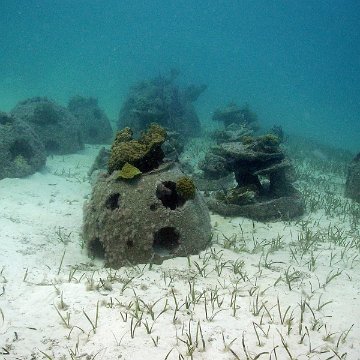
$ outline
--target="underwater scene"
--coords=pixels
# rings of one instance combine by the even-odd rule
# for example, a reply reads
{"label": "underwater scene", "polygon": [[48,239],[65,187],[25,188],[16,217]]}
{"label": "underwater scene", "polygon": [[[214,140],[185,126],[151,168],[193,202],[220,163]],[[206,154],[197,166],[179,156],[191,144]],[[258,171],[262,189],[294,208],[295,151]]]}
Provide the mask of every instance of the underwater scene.
{"label": "underwater scene", "polygon": [[355,0],[213,0],[2,0],[0,10],[0,360],[145,360],[251,360],[360,359],[360,2]]}

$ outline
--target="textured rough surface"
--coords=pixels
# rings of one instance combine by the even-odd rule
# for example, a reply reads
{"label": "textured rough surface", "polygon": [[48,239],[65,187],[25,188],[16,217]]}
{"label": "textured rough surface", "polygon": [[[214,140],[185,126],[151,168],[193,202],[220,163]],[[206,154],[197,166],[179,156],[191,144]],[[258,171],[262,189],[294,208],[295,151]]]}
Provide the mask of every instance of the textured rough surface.
{"label": "textured rough surface", "polygon": [[222,189],[226,189],[234,185],[234,176],[231,172],[229,175],[216,179],[207,178],[202,176],[193,175],[197,188],[202,191],[217,191]]}
{"label": "textured rough surface", "polygon": [[[182,139],[178,139],[178,134],[173,132],[167,132],[167,136],[165,142],[161,146],[162,149],[167,160],[175,161],[178,160],[178,156],[181,152],[183,148],[183,144],[181,140]],[[90,177],[94,171],[103,170],[105,171],[108,167],[108,164],[110,156],[111,150],[104,147],[102,147],[99,152],[89,172]],[[124,141],[130,141],[132,138],[132,133],[128,133],[123,140]]]}
{"label": "textured rough surface", "polygon": [[145,172],[152,170],[162,163],[165,155],[161,147],[166,138],[166,132],[159,124],[152,123],[146,131],[143,132],[138,140],[134,140],[132,137],[132,130],[129,128],[125,128],[118,132],[112,145],[108,165],[108,171],[110,173],[116,170],[121,170],[125,163],[129,163],[139,169],[140,171]]}
{"label": "textured rough surface", "polygon": [[215,109],[213,116],[213,120],[223,122],[225,127],[227,127],[233,124],[246,126],[246,127],[255,131],[259,128],[258,122],[257,115],[251,110],[247,104],[240,108],[236,103],[229,103],[226,107],[219,109]]}
{"label": "textured rough surface", "polygon": [[272,144],[262,140],[266,136],[258,137],[254,137],[250,136],[248,137],[244,137],[242,141],[236,142],[226,142],[219,145],[213,148],[213,152],[218,155],[223,157],[234,161],[241,162],[241,164],[251,163],[256,166],[260,169],[263,168],[263,164],[266,162],[274,161],[276,162],[285,158],[284,154],[277,145],[279,144]]}
{"label": "textured rough surface", "polygon": [[118,128],[129,127],[134,131],[135,137],[151,123],[156,122],[168,130],[178,132],[184,137],[200,135],[201,129],[201,125],[193,104],[206,88],[206,86],[190,86],[184,89],[180,89],[175,83],[178,72],[173,70],[168,77],[159,76],[159,77],[141,82],[132,87],[120,111],[118,123]]}
{"label": "textured rough surface", "polygon": [[46,159],[45,149],[42,143],[38,137],[27,124],[4,113],[0,113],[0,179],[7,177],[23,177],[32,174],[40,169],[45,165]]}
{"label": "textured rough surface", "polygon": [[194,182],[191,178],[187,176],[183,176],[176,181],[176,191],[179,195],[181,197],[186,201],[187,200],[194,199],[196,194],[196,188]]}
{"label": "textured rough surface", "polygon": [[66,109],[45,98],[36,97],[18,103],[10,113],[15,117],[27,123],[39,137],[45,146],[47,153],[58,154],[65,154],[75,152],[84,148],[84,146],[80,130],[80,121]]}
{"label": "textured rough surface", "polygon": [[360,203],[360,152],[353,160],[349,166],[348,171],[345,188],[345,195],[350,198]]}
{"label": "textured rough surface", "polygon": [[203,171],[203,175],[204,179],[213,180],[217,180],[228,176],[231,171],[228,168],[225,158],[221,156],[217,155],[212,152],[207,152],[204,159],[199,164],[199,168]]}
{"label": "textured rough surface", "polygon": [[112,140],[113,132],[110,122],[104,111],[99,107],[97,99],[93,98],[87,98],[79,96],[76,96],[69,100],[68,108],[73,115],[79,119],[80,123],[80,131],[84,142],[90,144],[107,144]]}
{"label": "textured rough surface", "polygon": [[225,128],[220,130],[220,129],[216,130],[211,134],[212,138],[216,140],[217,143],[232,142],[241,141],[241,139],[245,136],[249,136],[253,135],[254,130],[250,128],[245,124],[238,124],[232,123]]}
{"label": "textured rough surface", "polygon": [[234,204],[228,204],[211,197],[207,203],[210,209],[224,216],[244,216],[259,221],[280,220],[287,220],[292,219],[303,214],[305,206],[303,199],[300,196],[295,195],[291,196],[286,196],[262,201],[251,204],[240,205]]}
{"label": "textured rough surface", "polygon": [[[226,142],[213,147],[211,151],[213,155],[208,157],[217,159],[216,168],[223,169],[234,173],[237,186],[231,189],[222,189],[214,193],[208,201],[209,208],[223,215],[244,216],[259,220],[270,220],[278,218],[289,219],[303,214],[305,208],[304,203],[299,193],[293,186],[292,167],[281,148],[279,138],[271,133],[257,137],[251,136],[244,136],[239,142]],[[203,173],[209,177],[209,167],[210,161],[208,161]]]}
{"label": "textured rough surface", "polygon": [[180,133],[173,131],[167,131],[167,136],[165,141],[162,145],[162,149],[164,153],[166,158],[172,160],[177,161],[179,160],[179,156],[182,152],[184,148],[184,138]]}
{"label": "textured rough surface", "polygon": [[84,217],[83,236],[87,244],[90,254],[103,256],[107,266],[118,268],[124,265],[150,262],[159,263],[168,258],[197,253],[206,247],[209,243],[211,235],[210,217],[204,201],[200,193],[196,192],[195,199],[183,201],[176,192],[176,182],[184,175],[176,166],[170,167],[164,165],[158,169],[143,175],[131,181],[122,181],[117,178],[116,171],[111,175],[103,174],[99,176],[90,200],[84,206]]}
{"label": "textured rough surface", "polygon": [[94,161],[88,173],[88,174],[90,177],[93,173],[101,170],[102,171],[107,171],[107,168],[110,155],[110,149],[105,149],[107,148],[103,147],[99,150],[99,152]]}
{"label": "textured rough surface", "polygon": [[125,163],[121,170],[117,173],[119,179],[130,180],[136,177],[141,175],[142,173],[139,169],[128,163]]}

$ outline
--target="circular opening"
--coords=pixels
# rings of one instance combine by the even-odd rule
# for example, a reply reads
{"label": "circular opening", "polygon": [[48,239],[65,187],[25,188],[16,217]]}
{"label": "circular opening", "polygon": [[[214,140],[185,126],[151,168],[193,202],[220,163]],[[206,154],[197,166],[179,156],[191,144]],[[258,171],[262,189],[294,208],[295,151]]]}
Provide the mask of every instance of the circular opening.
{"label": "circular opening", "polygon": [[0,111],[0,125],[12,124],[14,122],[14,118],[10,116],[5,113],[1,113]]}
{"label": "circular opening", "polygon": [[159,255],[164,256],[169,255],[177,249],[179,245],[180,233],[173,227],[165,227],[160,229],[154,233],[153,248],[154,252]]}
{"label": "circular opening", "polygon": [[126,244],[128,248],[132,248],[134,245],[133,241],[132,240],[128,240],[126,243]]}
{"label": "circular opening", "polygon": [[90,242],[89,246],[89,250],[91,254],[95,257],[102,259],[106,258],[105,257],[105,249],[103,245],[100,241],[99,238],[95,238],[94,240]]}
{"label": "circular opening", "polygon": [[149,207],[151,211],[155,211],[157,208],[158,207],[157,204],[154,203],[149,206]]}
{"label": "circular opening", "polygon": [[176,190],[176,183],[172,181],[166,181],[159,183],[156,188],[156,194],[157,198],[161,200],[162,204],[166,207],[171,209],[172,210],[176,209],[179,206],[183,205],[183,201],[179,196]]}
{"label": "circular opening", "polygon": [[105,204],[106,208],[111,209],[109,210],[114,210],[118,208],[119,208],[119,202],[120,194],[118,193],[114,193],[116,194],[111,194],[107,199]]}
{"label": "circular opening", "polygon": [[33,151],[31,147],[27,141],[23,139],[19,140],[17,140],[11,145],[9,150],[11,155],[11,160],[13,160],[20,156],[29,161],[33,155]]}

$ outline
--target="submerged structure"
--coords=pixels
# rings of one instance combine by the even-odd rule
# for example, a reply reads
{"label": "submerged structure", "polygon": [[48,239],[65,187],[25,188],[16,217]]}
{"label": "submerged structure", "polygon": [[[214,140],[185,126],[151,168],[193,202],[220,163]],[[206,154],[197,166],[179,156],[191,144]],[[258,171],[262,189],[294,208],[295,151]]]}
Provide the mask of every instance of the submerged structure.
{"label": "submerged structure", "polygon": [[75,96],[69,100],[68,107],[69,111],[80,121],[80,131],[83,141],[88,144],[106,144],[111,142],[113,135],[113,131],[109,120],[104,111],[99,107],[97,99],[89,97]]}
{"label": "submerged structure", "polygon": [[81,134],[79,120],[71,114],[69,110],[46,98],[36,97],[19,102],[11,112],[12,116],[25,122],[29,125],[38,136],[44,145],[47,153],[56,154],[66,154],[75,152],[84,148],[84,144]]}
{"label": "submerged structure", "polygon": [[292,185],[291,172],[291,165],[279,145],[279,140],[273,133],[257,137],[249,136],[244,136],[240,142],[226,142],[213,147],[211,151],[218,165],[223,167],[225,173],[230,172],[234,174],[237,185],[235,188],[219,190],[213,193],[208,202],[208,206],[214,211],[223,215],[238,216],[244,216],[254,219],[264,221],[274,219],[289,219],[301,215],[304,211],[304,202],[299,193]]}
{"label": "submerged structure", "polygon": [[22,177],[33,174],[44,166],[46,161],[46,154],[44,146],[38,137],[30,127],[24,122],[6,114],[7,113],[0,113],[0,179],[8,177]]}
{"label": "submerged structure", "polygon": [[350,198],[360,203],[360,153],[358,153],[350,164],[348,170],[348,172],[345,187],[345,195]]}
{"label": "submerged structure", "polygon": [[258,130],[259,127],[257,114],[251,110],[248,104],[246,104],[242,107],[239,107],[236,103],[232,102],[226,106],[215,110],[212,118],[214,121],[218,121],[223,123],[225,128],[233,124],[245,127],[254,131]]}
{"label": "submerged structure", "polygon": [[206,89],[205,85],[196,86],[192,85],[183,89],[177,86],[175,82],[179,72],[173,69],[168,77],[161,76],[141,82],[132,87],[120,111],[118,122],[118,128],[129,127],[133,130],[134,134],[138,135],[149,126],[150,123],[156,122],[168,130],[178,132],[182,137],[199,136],[201,131],[201,125],[193,104],[198,98],[202,92]]}
{"label": "submerged structure", "polygon": [[153,125],[136,140],[128,127],[118,133],[110,151],[107,171],[100,174],[94,186],[90,200],[85,204],[83,234],[90,254],[103,257],[107,266],[118,268],[125,265],[141,263],[161,263],[164,259],[198,253],[208,245],[211,237],[210,217],[203,197],[196,189],[193,181],[182,173],[174,162],[163,163],[164,154],[161,148],[166,136],[164,129],[158,125]]}

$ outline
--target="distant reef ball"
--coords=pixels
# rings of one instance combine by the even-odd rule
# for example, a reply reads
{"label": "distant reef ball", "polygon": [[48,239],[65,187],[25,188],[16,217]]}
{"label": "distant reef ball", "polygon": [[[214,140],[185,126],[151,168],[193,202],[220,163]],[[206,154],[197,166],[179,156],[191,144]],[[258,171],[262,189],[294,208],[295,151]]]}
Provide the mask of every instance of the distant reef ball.
{"label": "distant reef ball", "polygon": [[88,144],[107,144],[111,142],[113,135],[113,131],[109,119],[103,110],[99,107],[97,99],[90,97],[88,98],[80,96],[76,96],[70,99],[68,106],[69,111],[80,121],[80,130],[83,141]]}
{"label": "distant reef ball", "polygon": [[360,203],[360,153],[358,153],[353,160],[349,166],[348,171],[346,182],[345,191],[345,195],[350,198]]}
{"label": "distant reef ball", "polygon": [[5,113],[0,112],[0,179],[7,178],[22,177],[30,175],[41,169],[45,165],[46,159],[45,149],[41,141],[28,124]]}
{"label": "distant reef ball", "polygon": [[206,89],[206,85],[191,85],[185,88],[180,88],[175,83],[179,71],[173,69],[168,77],[160,76],[153,79],[141,81],[132,87],[120,111],[118,122],[118,128],[130,127],[137,137],[151,123],[158,123],[169,131],[176,131],[183,137],[199,136],[201,133],[201,124],[193,104],[201,94]]}
{"label": "distant reef ball", "polygon": [[84,148],[84,145],[80,129],[80,122],[67,108],[63,107],[48,99],[43,97],[35,97],[19,102],[11,112],[11,115],[18,119],[27,123],[39,137],[43,143],[48,154],[64,154],[73,153]]}

